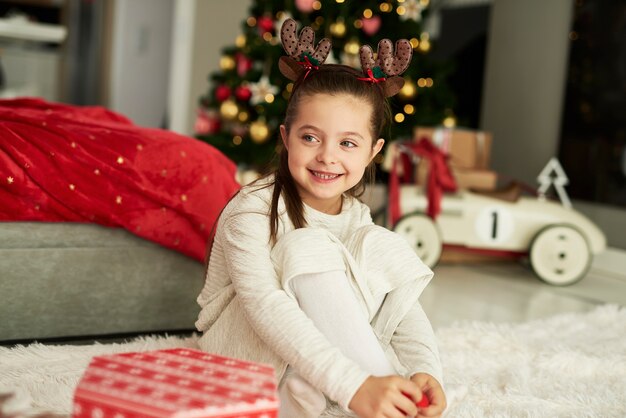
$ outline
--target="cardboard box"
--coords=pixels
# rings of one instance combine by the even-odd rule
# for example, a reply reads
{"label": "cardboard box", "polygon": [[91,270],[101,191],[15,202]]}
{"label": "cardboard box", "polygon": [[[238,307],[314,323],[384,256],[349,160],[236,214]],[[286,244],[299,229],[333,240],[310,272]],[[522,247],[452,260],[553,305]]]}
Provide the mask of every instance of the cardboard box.
{"label": "cardboard box", "polygon": [[[484,191],[491,191],[496,189],[497,185],[497,173],[493,171],[484,169],[465,169],[454,167],[450,167],[459,189],[468,189]],[[417,184],[426,185],[429,171],[429,162],[422,159],[419,163],[417,169]]]}
{"label": "cardboard box", "polygon": [[93,358],[78,385],[74,394],[73,417],[88,418],[133,418],[137,417],[220,418],[244,417],[251,418],[274,418],[278,416],[278,401],[274,370],[269,366],[229,358],[191,349],[170,349],[145,352],[98,356]]}
{"label": "cardboard box", "polygon": [[488,132],[465,129],[438,128],[424,127],[415,127],[413,137],[414,141],[418,141],[424,137],[430,140],[449,156],[449,165],[453,167],[467,169],[485,169],[489,168],[492,139],[492,135]]}

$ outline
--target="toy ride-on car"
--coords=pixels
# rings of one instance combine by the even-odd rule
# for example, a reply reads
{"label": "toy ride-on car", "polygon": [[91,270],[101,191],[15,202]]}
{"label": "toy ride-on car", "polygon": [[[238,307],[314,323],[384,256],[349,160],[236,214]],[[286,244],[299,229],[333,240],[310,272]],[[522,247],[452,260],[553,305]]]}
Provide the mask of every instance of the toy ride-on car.
{"label": "toy ride-on car", "polygon": [[[400,218],[392,225],[392,229],[407,238],[419,256],[428,266],[433,267],[438,261],[444,246],[485,254],[521,257],[528,257],[534,273],[547,284],[563,286],[572,284],[583,278],[590,267],[593,256],[605,250],[606,242],[604,234],[594,223],[571,207],[563,189],[558,190],[562,202],[547,199],[544,194],[546,187],[541,186],[539,196],[523,196],[519,184],[513,184],[505,190],[494,192],[478,192],[467,190],[459,190],[453,193],[443,193],[440,200],[439,213],[435,218],[427,215],[429,200],[424,187],[412,184],[399,185],[397,196],[399,205]],[[556,188],[559,182],[554,182]]]}

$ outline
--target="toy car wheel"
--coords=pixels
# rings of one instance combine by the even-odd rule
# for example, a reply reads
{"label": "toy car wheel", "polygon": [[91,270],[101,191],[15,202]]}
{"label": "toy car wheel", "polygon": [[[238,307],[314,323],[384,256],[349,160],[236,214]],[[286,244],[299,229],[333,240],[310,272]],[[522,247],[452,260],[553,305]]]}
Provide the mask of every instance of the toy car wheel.
{"label": "toy car wheel", "polygon": [[564,286],[572,284],[582,279],[590,267],[592,256],[586,239],[583,234],[573,227],[564,225],[546,227],[538,233],[531,244],[530,253],[530,263],[536,275],[542,280],[551,285]]}
{"label": "toy car wheel", "polygon": [[409,242],[419,257],[427,266],[432,267],[436,265],[440,257],[442,249],[442,241],[441,236],[437,227],[430,217],[420,214],[410,214],[400,219],[394,227],[394,231],[405,237]]}

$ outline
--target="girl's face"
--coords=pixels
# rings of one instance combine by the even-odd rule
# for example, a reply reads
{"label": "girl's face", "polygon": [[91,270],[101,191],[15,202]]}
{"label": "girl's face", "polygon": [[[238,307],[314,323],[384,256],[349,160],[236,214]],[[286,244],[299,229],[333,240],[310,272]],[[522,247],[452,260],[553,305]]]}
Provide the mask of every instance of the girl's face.
{"label": "girl's face", "polygon": [[316,94],[311,96],[303,97],[298,105],[298,111],[288,135],[285,126],[281,125],[280,130],[283,142],[288,151],[288,163],[290,172],[296,184],[300,196],[304,203],[319,211],[337,215],[341,210],[342,194],[356,185],[362,178],[366,167],[383,146],[384,140],[379,138],[374,142],[371,132],[370,121],[372,111],[371,106],[347,94],[336,95]]}

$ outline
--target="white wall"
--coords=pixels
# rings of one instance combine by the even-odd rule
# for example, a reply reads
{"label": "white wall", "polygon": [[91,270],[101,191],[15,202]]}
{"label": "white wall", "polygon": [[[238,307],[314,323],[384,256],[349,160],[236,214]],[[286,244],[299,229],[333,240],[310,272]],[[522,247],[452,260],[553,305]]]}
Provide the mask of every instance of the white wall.
{"label": "white wall", "polygon": [[209,88],[208,75],[219,69],[219,61],[222,49],[227,46],[234,45],[236,36],[241,34],[241,23],[247,18],[251,0],[212,1],[208,0],[175,0],[173,37],[170,88],[170,129],[183,134],[192,135],[199,98],[206,93]]}
{"label": "white wall", "polygon": [[494,137],[492,156],[492,166],[497,171],[533,184],[538,174],[549,159],[557,154],[569,51],[568,36],[571,24],[573,2],[569,0],[497,0],[492,3],[483,100],[481,127],[493,133]]}
{"label": "white wall", "polygon": [[153,127],[161,127],[166,116],[168,101],[168,89],[170,64],[173,0],[115,0],[113,23],[113,50],[111,58],[111,76],[109,98],[109,107],[129,117],[138,125]]}

